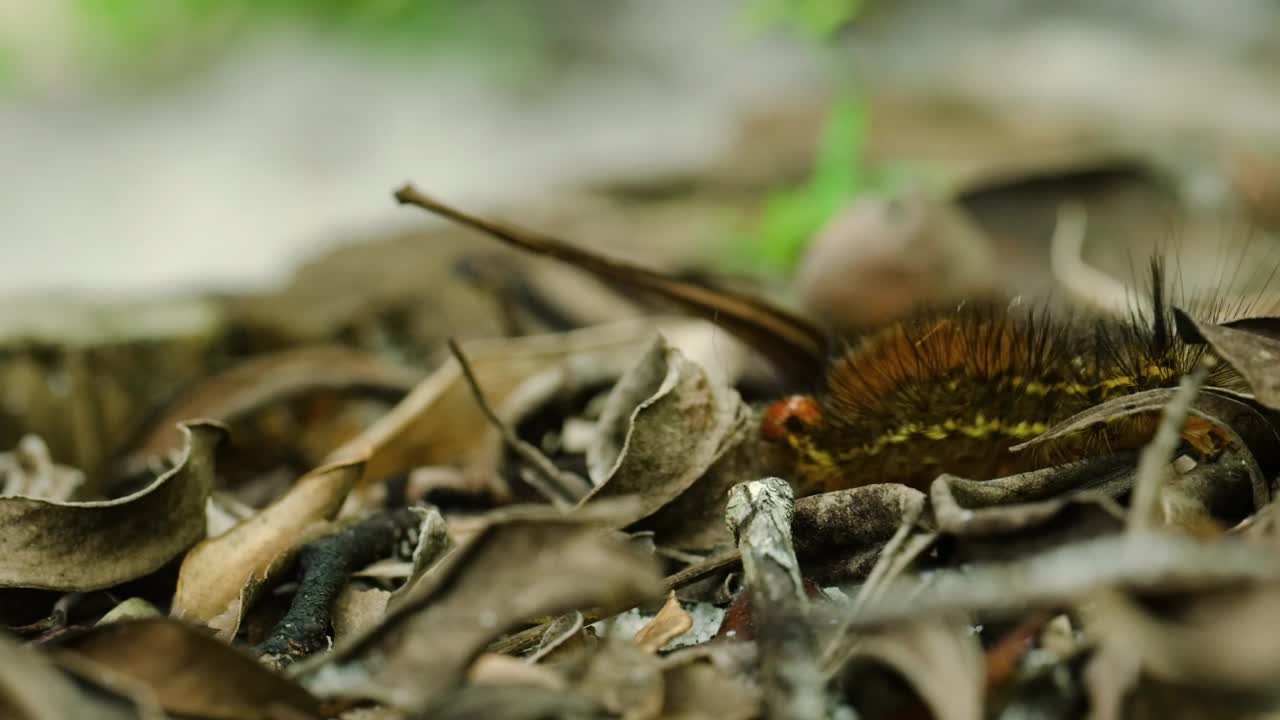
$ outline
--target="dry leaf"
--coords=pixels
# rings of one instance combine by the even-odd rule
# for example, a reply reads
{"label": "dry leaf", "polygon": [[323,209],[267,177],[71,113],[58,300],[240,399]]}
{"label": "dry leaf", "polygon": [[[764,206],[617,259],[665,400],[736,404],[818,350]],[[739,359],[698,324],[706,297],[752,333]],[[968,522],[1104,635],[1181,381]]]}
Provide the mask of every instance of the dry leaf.
{"label": "dry leaf", "polygon": [[1276,337],[1276,318],[1253,318],[1220,324],[1199,321],[1175,307],[1174,311],[1180,328],[1193,327],[1200,341],[1207,343],[1214,351],[1240,373],[1253,391],[1258,402],[1271,409],[1280,409],[1280,374],[1277,370],[1277,364],[1280,360],[1280,338]]}
{"label": "dry leaf", "polygon": [[704,371],[659,337],[643,355],[640,361],[616,384],[607,401],[599,422],[597,438],[587,454],[588,469],[596,487],[578,507],[609,497],[634,495],[640,499],[636,516],[625,520],[624,525],[643,519],[670,502],[699,480],[727,449],[736,429],[744,425],[750,416],[735,390],[711,383]]}
{"label": "dry leaf", "polygon": [[585,619],[581,611],[575,610],[558,617],[548,625],[543,633],[536,649],[524,658],[526,662],[533,663],[541,661],[557,652],[581,645],[581,641],[576,643],[570,642],[579,636],[585,625]]}
{"label": "dry leaf", "polygon": [[81,471],[54,463],[43,440],[34,435],[25,435],[13,452],[0,453],[0,496],[21,496],[58,502],[65,502],[72,499],[76,491],[84,482],[84,475]]}
{"label": "dry leaf", "polygon": [[225,432],[220,426],[202,421],[181,426],[187,442],[176,466],[141,490],[116,500],[72,503],[58,503],[22,497],[2,497],[0,505],[0,586],[82,591],[108,587],[155,571],[205,536],[205,504],[214,483],[213,451]]}
{"label": "dry leaf", "polygon": [[[1270,499],[1270,486],[1255,457],[1280,458],[1280,433],[1248,400],[1214,388],[1206,388],[1196,396],[1188,412],[1189,418],[1183,432],[1205,433],[1216,436],[1215,441],[1229,450],[1226,462],[1240,465],[1244,471],[1255,510],[1264,506]],[[1024,451],[1125,417],[1160,414],[1176,393],[1177,388],[1166,388],[1135,393],[1106,401],[1061,422],[1032,440],[1010,448],[1014,451]]]}
{"label": "dry leaf", "polygon": [[919,515],[926,503],[926,495],[915,489],[897,482],[862,486],[797,499],[791,527],[796,553],[802,559],[806,576],[830,584],[860,581],[867,577],[886,543],[898,533],[904,517]]}
{"label": "dry leaf", "polygon": [[[450,464],[492,466],[496,463],[496,438],[482,412],[475,404],[456,361],[450,357],[386,415],[359,436],[331,453],[330,460],[368,458],[363,483],[378,480],[413,467]],[[503,408],[511,394],[529,378],[556,367],[570,365],[580,377],[613,380],[634,362],[635,356],[651,342],[655,328],[663,325],[651,320],[618,323],[552,335],[462,342],[461,346],[487,398],[494,408]],[[678,326],[688,325],[690,321],[670,321]]]}
{"label": "dry leaf", "polygon": [[644,649],[630,642],[615,639],[607,640],[594,650],[587,653],[578,666],[565,669],[571,676],[576,690],[585,697],[592,698],[611,715],[627,720],[653,720],[660,717],[664,700],[663,673],[656,657]]}
{"label": "dry leaf", "polygon": [[1119,592],[1103,592],[1090,596],[1085,607],[1085,628],[1106,644],[1122,648],[1136,659],[1144,672],[1165,682],[1228,690],[1273,692],[1275,678],[1280,671],[1280,638],[1268,630],[1280,609],[1280,583],[1273,582],[1233,588],[1227,587],[1187,598],[1174,609],[1158,612],[1144,607],[1134,599]]}
{"label": "dry leaf", "polygon": [[919,578],[904,577],[890,583],[883,593],[863,607],[851,624],[861,627],[938,612],[986,612],[1003,615],[1031,608],[1060,605],[1075,600],[1103,587],[1122,587],[1137,592],[1189,592],[1222,587],[1231,583],[1280,581],[1280,561],[1269,548],[1225,537],[1210,542],[1167,532],[1143,532],[1079,541],[1007,563],[989,563],[961,569],[938,570]]}
{"label": "dry leaf", "polygon": [[658,613],[635,634],[634,641],[642,648],[650,652],[656,652],[673,640],[682,635],[693,627],[693,619],[682,607],[674,591],[670,591],[666,601]]}
{"label": "dry leaf", "polygon": [[289,492],[255,515],[222,535],[207,539],[189,552],[182,564],[171,612],[174,617],[204,623],[224,613],[253,577],[264,581],[287,560],[289,552],[310,537],[317,525],[334,517],[363,471],[363,463],[357,460],[323,466],[303,475]]}
{"label": "dry leaf", "polygon": [[[930,501],[933,517],[939,532],[958,538],[957,556],[965,561],[977,558],[1004,560],[1067,544],[1071,541],[1113,534],[1124,528],[1125,513],[1109,496],[1127,491],[1132,481],[1132,457],[1126,456],[1113,461],[1086,461],[989,481],[996,486],[943,474],[930,485]],[[1083,488],[1091,485],[1102,489],[1070,492],[1040,500],[1031,499],[1057,488]]]}
{"label": "dry leaf", "polygon": [[421,379],[421,371],[395,366],[371,354],[343,347],[306,347],[255,357],[202,381],[167,408],[161,420],[153,424],[135,455],[145,457],[161,456],[178,443],[173,428],[175,424],[195,417],[215,419],[229,424],[266,406],[317,390],[365,389],[402,395],[410,391]]}
{"label": "dry leaf", "polygon": [[0,716],[12,720],[66,720],[70,718],[90,718],[106,720],[133,720],[139,717],[138,711],[127,701],[104,696],[98,696],[80,687],[62,673],[46,656],[31,648],[20,645],[6,634],[0,634]]}
{"label": "dry leaf", "polygon": [[377,588],[356,589],[348,585],[337,598],[331,614],[334,642],[340,642],[349,637],[358,635],[367,631],[377,625],[385,614],[391,595],[390,591]]}
{"label": "dry leaf", "polygon": [[761,701],[759,690],[735,679],[711,663],[684,660],[664,665],[663,675],[664,697],[661,717],[665,720],[750,720],[760,716]]}
{"label": "dry leaf", "polygon": [[434,720],[549,720],[600,720],[605,716],[602,709],[593,701],[575,693],[523,686],[511,687],[497,687],[489,685],[472,685],[462,687],[441,695],[425,709],[413,717]]}
{"label": "dry leaf", "polygon": [[64,644],[64,651],[145,686],[166,711],[208,718],[235,720],[286,720],[321,717],[318,703],[309,693],[292,681],[269,671],[250,656],[225,644],[186,624],[167,618],[154,618],[99,627]]}
{"label": "dry leaf", "polygon": [[887,668],[907,682],[935,720],[979,720],[983,719],[984,671],[982,649],[968,622],[961,617],[920,619],[893,625],[863,634],[852,652],[841,664],[841,680],[856,709],[866,717],[878,717],[882,714],[871,711],[871,707],[883,707],[887,697],[871,697],[872,693],[883,690],[883,686],[867,679],[869,669]]}
{"label": "dry leaf", "polygon": [[318,670],[309,685],[322,694],[373,698],[407,709],[419,709],[460,682],[467,667],[492,640],[537,616],[558,615],[580,607],[623,606],[656,594],[662,579],[654,560],[599,527],[634,509],[606,504],[580,517],[566,517],[547,507],[513,508],[492,517],[488,526],[442,561],[395,604],[379,627],[344,644],[325,657],[298,665],[299,674]]}
{"label": "dry leaf", "polygon": [[493,653],[484,653],[473,662],[467,673],[467,683],[510,687],[519,686],[531,686],[560,691],[567,689],[567,682],[559,673],[544,666],[531,664],[508,655]]}

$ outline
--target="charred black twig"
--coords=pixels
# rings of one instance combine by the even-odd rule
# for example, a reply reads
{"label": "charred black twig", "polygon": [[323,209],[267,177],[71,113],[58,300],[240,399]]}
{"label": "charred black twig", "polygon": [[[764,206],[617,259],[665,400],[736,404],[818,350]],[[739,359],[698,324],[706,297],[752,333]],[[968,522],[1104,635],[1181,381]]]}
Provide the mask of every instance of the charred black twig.
{"label": "charred black twig", "polygon": [[375,513],[357,524],[303,545],[297,556],[298,589],[285,616],[275,625],[268,637],[256,646],[255,650],[265,664],[278,669],[327,646],[331,628],[330,612],[334,602],[354,571],[377,560],[389,556],[404,542],[413,547],[411,540],[422,520],[421,514],[412,507]]}

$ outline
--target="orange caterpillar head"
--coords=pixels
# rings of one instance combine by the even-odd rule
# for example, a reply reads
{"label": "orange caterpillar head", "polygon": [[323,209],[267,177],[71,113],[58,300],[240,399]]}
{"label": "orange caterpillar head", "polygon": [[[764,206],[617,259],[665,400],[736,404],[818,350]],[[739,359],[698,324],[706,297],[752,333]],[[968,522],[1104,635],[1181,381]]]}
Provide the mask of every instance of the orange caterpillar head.
{"label": "orange caterpillar head", "polygon": [[816,427],[821,422],[821,411],[815,398],[809,395],[791,395],[771,403],[764,411],[761,423],[761,431],[764,438],[773,442],[786,443],[791,437]]}

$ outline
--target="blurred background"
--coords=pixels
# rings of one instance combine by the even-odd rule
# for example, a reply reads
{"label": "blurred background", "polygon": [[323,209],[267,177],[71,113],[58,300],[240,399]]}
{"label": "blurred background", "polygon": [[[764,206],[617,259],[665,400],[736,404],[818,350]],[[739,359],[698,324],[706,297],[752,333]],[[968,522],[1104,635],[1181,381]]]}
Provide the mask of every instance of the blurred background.
{"label": "blurred background", "polygon": [[[1172,249],[1189,275],[1204,269],[1208,284],[1269,273],[1280,257],[1268,248],[1280,220],[1280,6],[1269,0],[1079,0],[611,0],[0,0],[0,315],[0,441],[32,427],[87,465],[125,441],[49,429],[79,412],[124,438],[180,388],[235,359],[272,350],[336,342],[426,364],[446,335],[484,336],[598,322],[638,310],[578,273],[527,260],[393,202],[391,192],[407,180],[439,198],[686,276],[750,285],[843,328],[891,320],[914,306],[974,297],[1053,294],[1054,252],[1129,279],[1153,248]],[[91,408],[68,412],[65,405],[86,382],[98,388]],[[1091,293],[1087,272],[1072,292]]]}

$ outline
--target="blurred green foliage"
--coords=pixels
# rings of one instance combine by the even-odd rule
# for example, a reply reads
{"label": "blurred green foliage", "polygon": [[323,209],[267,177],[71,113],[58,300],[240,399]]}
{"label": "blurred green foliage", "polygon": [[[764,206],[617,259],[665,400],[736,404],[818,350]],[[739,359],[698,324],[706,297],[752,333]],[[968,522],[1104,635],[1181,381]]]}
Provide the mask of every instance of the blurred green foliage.
{"label": "blurred green foliage", "polygon": [[132,72],[154,75],[167,69],[148,67],[159,59],[180,66],[168,71],[180,73],[184,66],[197,66],[227,49],[233,42],[255,33],[276,30],[322,37],[328,44],[357,46],[363,50],[393,54],[466,50],[469,63],[480,66],[506,65],[515,70],[544,51],[549,39],[549,30],[535,3],[482,0],[76,0],[79,26],[88,52],[127,75]]}
{"label": "blurred green foliage", "polygon": [[735,244],[732,265],[741,270],[779,274],[787,271],[798,261],[805,247],[822,226],[859,195],[870,192],[890,192],[903,184],[909,175],[905,168],[894,166],[881,168],[869,166],[864,157],[868,126],[868,116],[864,102],[856,95],[846,95],[836,100],[827,115],[810,176],[799,186],[776,190],[766,197],[757,220],[747,236]]}
{"label": "blurred green foliage", "polygon": [[864,7],[866,0],[750,0],[748,11],[751,20],[759,26],[769,27],[782,25],[793,27],[806,36],[818,40],[826,39],[855,18]]}

